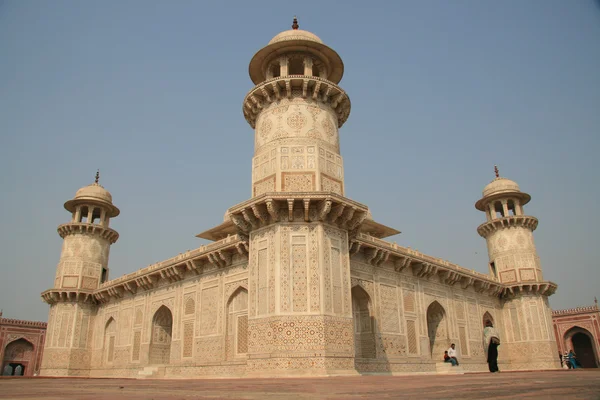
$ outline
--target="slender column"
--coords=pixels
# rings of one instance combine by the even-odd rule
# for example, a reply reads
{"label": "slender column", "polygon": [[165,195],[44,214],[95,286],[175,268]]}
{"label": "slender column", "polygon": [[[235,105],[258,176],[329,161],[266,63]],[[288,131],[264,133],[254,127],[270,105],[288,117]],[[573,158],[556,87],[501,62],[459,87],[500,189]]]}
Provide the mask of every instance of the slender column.
{"label": "slender column", "polygon": [[91,223],[92,221],[92,219],[94,207],[88,206],[88,212],[87,219],[87,223]]}
{"label": "slender column", "polygon": [[74,218],[73,222],[80,222],[81,218],[81,207],[79,206],[77,206],[74,214]]}
{"label": "slender column", "polygon": [[281,56],[279,60],[280,60],[280,76],[287,76],[288,74],[288,63],[289,61],[287,56]]}
{"label": "slender column", "polygon": [[305,56],[304,59],[304,75],[308,76],[312,76],[312,72],[313,62],[312,58],[309,56]]}
{"label": "slender column", "polygon": [[489,203],[488,208],[489,206],[489,212],[491,219],[495,219],[496,215],[494,203],[492,202],[493,203]]}
{"label": "slender column", "polygon": [[106,219],[106,211],[105,209],[101,209],[100,223],[102,227],[107,227],[108,219],[107,217]]}
{"label": "slender column", "polygon": [[505,217],[509,216],[508,206],[507,204],[507,200],[502,200],[503,214],[504,218]]}

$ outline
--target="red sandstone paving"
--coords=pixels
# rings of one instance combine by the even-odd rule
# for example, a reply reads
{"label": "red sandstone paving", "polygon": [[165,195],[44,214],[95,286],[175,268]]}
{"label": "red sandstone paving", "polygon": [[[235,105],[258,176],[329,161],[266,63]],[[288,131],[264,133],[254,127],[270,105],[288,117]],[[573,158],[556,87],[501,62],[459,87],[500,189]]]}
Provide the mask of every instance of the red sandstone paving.
{"label": "red sandstone paving", "polygon": [[600,370],[580,370],[572,371],[508,372],[495,374],[389,376],[374,376],[271,379],[162,380],[104,379],[52,378],[0,378],[0,399],[17,399],[21,400],[40,399],[60,400],[67,399],[87,400],[96,399],[115,400],[126,399],[130,400],[249,399],[337,400],[344,399],[466,399],[600,399]]}

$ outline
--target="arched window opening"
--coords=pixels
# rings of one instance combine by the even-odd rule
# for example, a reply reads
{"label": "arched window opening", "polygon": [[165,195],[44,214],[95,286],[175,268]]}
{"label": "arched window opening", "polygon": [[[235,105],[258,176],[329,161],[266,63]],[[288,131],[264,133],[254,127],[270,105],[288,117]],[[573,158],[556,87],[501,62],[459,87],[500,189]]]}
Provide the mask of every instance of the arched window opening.
{"label": "arched window opening", "polygon": [[92,213],[92,221],[90,221],[91,223],[96,224],[100,223],[101,213],[101,209],[97,207],[94,207]]}
{"label": "arched window opening", "polygon": [[89,211],[87,206],[82,206],[80,210],[81,210],[80,212],[79,221],[77,222],[84,223],[88,222],[87,219]]}
{"label": "arched window opening", "polygon": [[158,365],[163,364],[169,364],[171,347],[173,318],[171,312],[167,307],[163,305],[156,312],[152,320],[152,334],[150,346],[149,357],[150,364]]}
{"label": "arched window opening", "polygon": [[495,212],[496,213],[495,218],[501,218],[505,215],[502,214],[504,213],[502,203],[498,201],[494,204],[494,208]]}
{"label": "arched window opening", "polygon": [[194,314],[195,310],[195,302],[193,298],[191,297],[186,300],[184,310],[184,315],[190,315]]}
{"label": "arched window opening", "polygon": [[281,67],[279,63],[280,62],[276,62],[272,64],[271,64],[269,68],[269,75],[271,75],[267,78],[273,78],[280,77],[281,73]]}
{"label": "arched window opening", "polygon": [[107,281],[108,279],[108,272],[107,268],[102,268],[101,283],[103,283]]}
{"label": "arched window opening", "polygon": [[246,355],[248,351],[248,292],[243,288],[238,288],[232,295],[227,303],[226,340],[226,354],[228,360],[233,358]]}
{"label": "arched window opening", "polygon": [[444,309],[440,303],[434,300],[429,306],[427,310],[427,323],[431,354],[432,359],[439,360],[443,360],[444,351],[448,349],[451,344],[448,336],[448,332],[446,314]]}
{"label": "arched window opening", "polygon": [[304,75],[304,62],[302,57],[292,57],[289,61],[288,71],[288,75]]}
{"label": "arched window opening", "polygon": [[516,211],[515,202],[512,200],[508,200],[507,204],[509,215],[509,216],[513,216],[517,215]]}
{"label": "arched window opening", "polygon": [[107,364],[111,364],[114,360],[114,351],[116,336],[116,322],[114,318],[110,317],[105,326],[104,343],[104,359]]}
{"label": "arched window opening", "polygon": [[354,286],[351,291],[354,326],[355,358],[376,358],[375,330],[371,307],[370,297],[364,289],[359,286]]}
{"label": "arched window opening", "polygon": [[318,65],[315,64],[317,63],[313,63],[312,68],[312,76],[317,77],[319,76],[319,69]]}

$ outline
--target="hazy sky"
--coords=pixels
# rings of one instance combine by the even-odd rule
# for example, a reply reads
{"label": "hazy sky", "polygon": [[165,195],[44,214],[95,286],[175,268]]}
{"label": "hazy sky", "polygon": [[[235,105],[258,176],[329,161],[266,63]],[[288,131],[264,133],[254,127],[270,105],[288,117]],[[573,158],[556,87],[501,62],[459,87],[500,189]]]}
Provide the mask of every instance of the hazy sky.
{"label": "hazy sky", "polygon": [[600,282],[600,267],[597,261],[600,193],[596,154],[600,149],[600,6],[595,0],[343,1],[250,2],[152,1],[0,1],[0,304],[5,317],[46,320],[48,309],[39,294],[52,286],[62,242],[55,228],[71,218],[62,206],[81,187],[92,183],[97,167],[121,214],[110,225],[121,234],[110,255],[111,279],[202,245],[194,235],[220,223],[226,209],[250,197],[253,132],[242,116],[242,99],[253,86],[246,72],[251,56],[279,32],[290,28],[293,15],[298,15],[300,27],[315,33],[343,57],[346,72],[340,84],[352,100],[352,113],[340,132],[347,196],[369,206],[376,220],[403,231],[391,241],[487,273],[487,247],[475,230],[486,218],[473,207],[484,186],[493,179],[493,164],[499,165],[501,175],[517,181],[533,198],[524,211],[540,220],[534,235],[545,276],[560,286],[550,301],[554,309],[592,304]]}

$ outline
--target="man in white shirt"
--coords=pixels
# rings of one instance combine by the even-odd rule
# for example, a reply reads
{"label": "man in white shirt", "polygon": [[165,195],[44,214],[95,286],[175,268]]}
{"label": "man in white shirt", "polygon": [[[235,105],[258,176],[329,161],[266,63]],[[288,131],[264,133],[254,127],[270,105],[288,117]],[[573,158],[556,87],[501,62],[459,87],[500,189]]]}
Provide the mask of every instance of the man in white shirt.
{"label": "man in white shirt", "polygon": [[450,348],[448,350],[448,356],[452,359],[454,359],[456,363],[455,365],[458,366],[459,364],[459,363],[456,356],[457,354],[454,343],[452,343]]}

